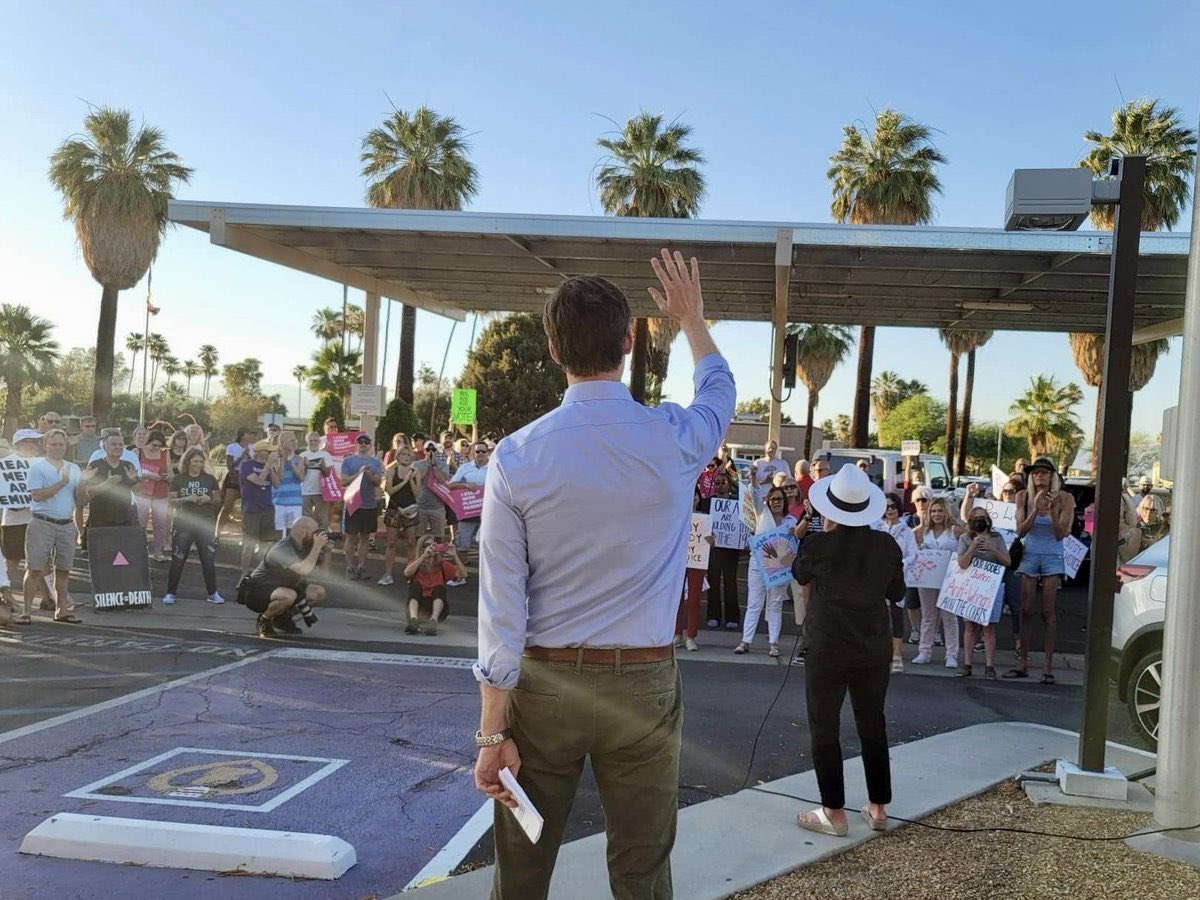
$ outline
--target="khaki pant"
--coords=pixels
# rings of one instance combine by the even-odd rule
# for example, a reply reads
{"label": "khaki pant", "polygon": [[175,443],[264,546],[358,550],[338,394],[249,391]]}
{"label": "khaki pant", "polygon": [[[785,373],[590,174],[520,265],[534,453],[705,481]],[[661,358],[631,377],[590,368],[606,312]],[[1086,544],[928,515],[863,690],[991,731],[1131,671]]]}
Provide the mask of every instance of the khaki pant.
{"label": "khaki pant", "polygon": [[553,868],[586,756],[590,758],[605,813],[609,878],[614,900],[669,900],[672,896],[670,857],[676,833],[680,747],[683,710],[678,668],[674,659],[619,667],[524,660],[517,688],[511,694],[509,724],[522,759],[518,780],[546,821],[540,841],[533,846],[508,809],[495,803],[494,829],[497,861],[491,897],[495,900],[536,900],[547,897]]}

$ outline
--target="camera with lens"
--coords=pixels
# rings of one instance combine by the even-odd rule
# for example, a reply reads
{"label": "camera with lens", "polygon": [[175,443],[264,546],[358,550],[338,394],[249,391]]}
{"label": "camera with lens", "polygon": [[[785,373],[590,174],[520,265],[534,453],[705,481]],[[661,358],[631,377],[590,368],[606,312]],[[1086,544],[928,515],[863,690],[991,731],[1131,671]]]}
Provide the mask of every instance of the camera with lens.
{"label": "camera with lens", "polygon": [[317,623],[318,619],[306,597],[301,593],[293,605],[294,610],[300,614],[307,627],[310,628]]}

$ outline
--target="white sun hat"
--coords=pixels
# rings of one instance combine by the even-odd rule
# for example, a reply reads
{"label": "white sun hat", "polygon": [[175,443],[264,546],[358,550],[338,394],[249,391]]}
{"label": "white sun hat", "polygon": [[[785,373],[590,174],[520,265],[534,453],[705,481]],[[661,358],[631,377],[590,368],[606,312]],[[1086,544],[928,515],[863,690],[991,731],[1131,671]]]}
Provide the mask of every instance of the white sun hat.
{"label": "white sun hat", "polygon": [[810,486],[808,497],[813,507],[824,517],[838,524],[851,527],[875,524],[882,516],[886,507],[886,499],[882,490],[873,484],[866,473],[854,465],[843,465],[835,475],[818,480]]}

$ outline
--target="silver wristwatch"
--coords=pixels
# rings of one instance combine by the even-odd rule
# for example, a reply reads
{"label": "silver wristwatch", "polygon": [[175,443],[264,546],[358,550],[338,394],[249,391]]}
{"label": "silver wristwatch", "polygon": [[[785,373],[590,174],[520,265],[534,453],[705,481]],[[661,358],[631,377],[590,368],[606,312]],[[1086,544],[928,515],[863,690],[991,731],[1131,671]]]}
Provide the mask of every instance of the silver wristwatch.
{"label": "silver wristwatch", "polygon": [[475,735],[475,741],[478,747],[483,748],[497,746],[510,739],[512,733],[507,729],[503,729],[502,731],[488,735],[484,735],[481,730],[477,731]]}

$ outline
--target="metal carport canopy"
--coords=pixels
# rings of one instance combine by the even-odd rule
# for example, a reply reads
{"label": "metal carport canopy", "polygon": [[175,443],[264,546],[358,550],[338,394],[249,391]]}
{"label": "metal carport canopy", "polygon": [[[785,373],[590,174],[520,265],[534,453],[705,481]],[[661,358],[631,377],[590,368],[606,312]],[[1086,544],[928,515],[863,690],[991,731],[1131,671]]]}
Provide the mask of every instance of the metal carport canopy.
{"label": "metal carport canopy", "polygon": [[[468,311],[538,311],[563,277],[591,272],[609,277],[626,291],[636,315],[656,313],[646,289],[654,282],[648,259],[664,245],[701,260],[708,318],[727,320],[777,321],[776,284],[787,285],[787,321],[909,327],[946,327],[1049,331],[1104,332],[1112,237],[1104,232],[1008,232],[996,229],[772,223],[261,205],[172,200],[168,219],[209,233],[212,243],[458,319]],[[1176,332],[1183,311],[1189,235],[1150,233],[1142,235],[1134,324],[1146,336]]]}

